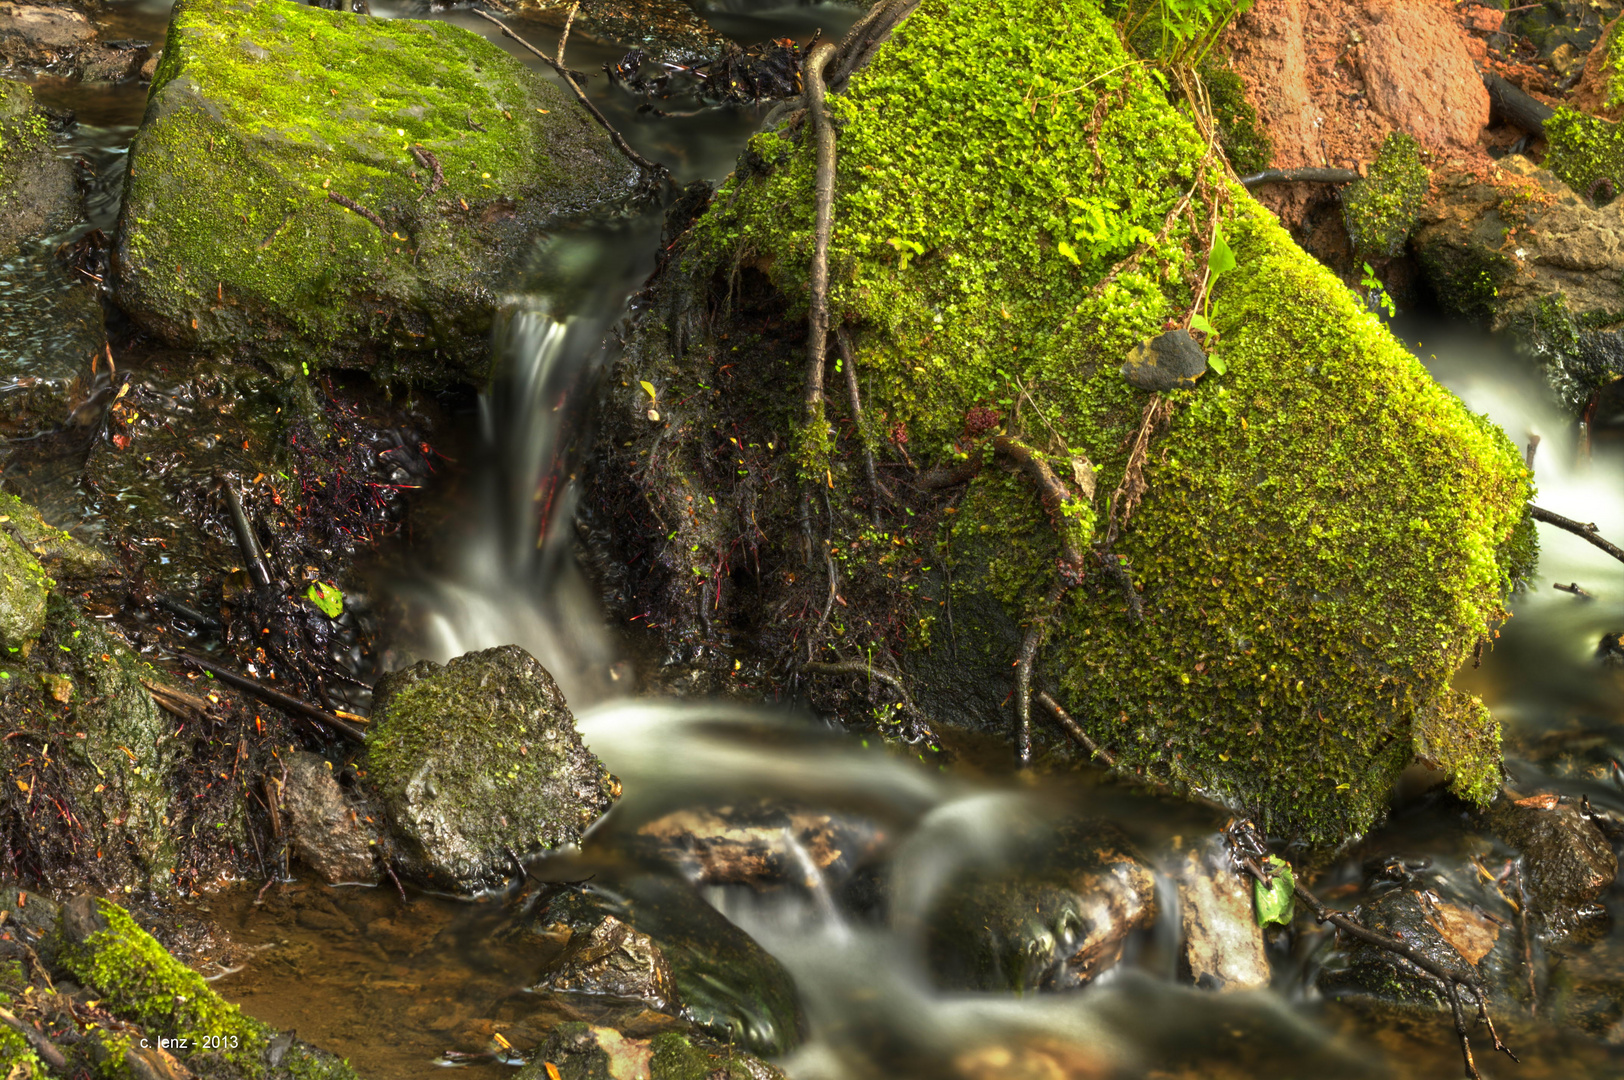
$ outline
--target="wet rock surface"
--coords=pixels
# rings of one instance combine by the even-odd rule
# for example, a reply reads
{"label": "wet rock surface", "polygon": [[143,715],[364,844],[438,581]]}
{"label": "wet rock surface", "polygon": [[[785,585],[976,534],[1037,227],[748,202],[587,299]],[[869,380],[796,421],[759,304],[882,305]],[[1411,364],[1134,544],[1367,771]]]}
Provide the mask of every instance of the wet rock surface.
{"label": "wet rock surface", "polygon": [[54,74],[99,81],[115,81],[137,77],[154,52],[150,42],[109,36],[100,30],[89,13],[70,3],[0,3],[0,64],[12,69],[47,70]]}
{"label": "wet rock surface", "polygon": [[1218,990],[1250,990],[1268,987],[1272,975],[1265,950],[1263,933],[1255,917],[1251,886],[1236,866],[1221,835],[1199,842],[1172,863],[1170,870],[1180,904],[1181,961],[1185,976],[1199,988]]}
{"label": "wet rock surface", "polygon": [[0,80],[0,257],[10,256],[24,240],[66,228],[81,216],[81,198],[71,162],[55,154],[45,116],[35,105],[31,89],[10,80]]}
{"label": "wet rock surface", "polygon": [[[455,374],[482,376],[496,291],[515,278],[534,238],[558,218],[629,195],[635,176],[601,130],[555,87],[479,36],[442,22],[365,18],[277,0],[256,5],[190,0],[178,10],[134,148],[117,242],[118,301],[140,324],[174,344],[195,348],[230,346],[284,353],[291,364],[333,363],[408,373],[442,384]],[[318,116],[304,102],[312,94],[327,104]]]}
{"label": "wet rock surface", "polygon": [[926,918],[926,954],[934,981],[944,989],[1024,991],[1072,989],[1087,984],[1118,961],[1127,935],[1151,925],[1157,912],[1154,875],[1120,829],[1107,821],[1085,819],[1063,822],[1051,836],[1030,835],[1011,845],[1012,865],[1006,868],[966,868],[945,885]]}
{"label": "wet rock surface", "polygon": [[282,807],[294,855],[328,883],[376,883],[381,875],[375,854],[377,841],[373,828],[366,823],[366,804],[347,795],[338,783],[330,760],[309,752],[297,752],[286,755],[286,779],[281,782]]}
{"label": "wet rock surface", "polygon": [[1522,853],[1527,889],[1533,911],[1541,918],[1545,932],[1556,938],[1606,919],[1605,911],[1597,902],[1617,879],[1618,860],[1611,843],[1583,811],[1572,802],[1559,802],[1556,796],[1533,796],[1518,801],[1498,800],[1486,815],[1489,830]]}
{"label": "wet rock surface", "polygon": [[470,890],[498,882],[516,869],[515,858],[578,842],[584,830],[607,810],[619,793],[619,784],[582,743],[573,717],[553,679],[534,658],[517,646],[503,646],[459,657],[442,666],[425,661],[386,676],[375,685],[366,759],[366,779],[386,812],[396,841],[398,867],[412,878],[439,888]]}
{"label": "wet rock surface", "polygon": [[1131,350],[1121,370],[1129,384],[1141,390],[1158,391],[1191,387],[1207,371],[1207,358],[1188,331],[1180,329],[1166,332],[1139,344]]}
{"label": "wet rock surface", "polygon": [[520,1080],[553,1080],[553,1068],[563,1080],[784,1080],[780,1069],[737,1048],[678,1033],[663,1033],[648,1039],[629,1038],[612,1029],[575,1022],[562,1025],[553,1032],[532,1061],[519,1071]]}
{"label": "wet rock surface", "polygon": [[[612,982],[632,991],[655,1008],[671,1010],[711,1036],[761,1054],[783,1054],[803,1040],[805,1023],[793,980],[781,964],[685,883],[661,876],[641,874],[563,893],[506,939],[517,945],[528,940],[556,941],[568,934],[562,965],[546,972],[537,987],[602,994]],[[664,995],[664,971],[668,971],[672,995]],[[580,958],[599,965],[596,971],[584,970]],[[589,958],[600,955],[614,958],[609,965]]]}
{"label": "wet rock surface", "polygon": [[[571,35],[580,33],[603,42],[638,49],[654,61],[685,65],[712,59],[724,49],[727,39],[710,26],[694,8],[681,0],[584,0],[575,14]],[[565,0],[519,0],[513,5],[526,14],[560,22],[571,9],[573,4]]]}

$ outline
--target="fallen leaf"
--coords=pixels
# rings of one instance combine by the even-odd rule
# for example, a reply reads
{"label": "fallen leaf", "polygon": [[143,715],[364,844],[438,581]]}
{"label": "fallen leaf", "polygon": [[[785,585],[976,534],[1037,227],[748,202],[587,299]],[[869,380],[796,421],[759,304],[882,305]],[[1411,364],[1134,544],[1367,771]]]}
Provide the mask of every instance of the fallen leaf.
{"label": "fallen leaf", "polygon": [[1556,808],[1560,800],[1559,794],[1551,793],[1541,793],[1514,801],[1516,806],[1534,807],[1543,810],[1550,810]]}
{"label": "fallen leaf", "polygon": [[1499,936],[1499,927],[1491,920],[1469,909],[1452,904],[1435,902],[1429,905],[1428,920],[1449,945],[1470,963],[1475,965],[1492,949]]}

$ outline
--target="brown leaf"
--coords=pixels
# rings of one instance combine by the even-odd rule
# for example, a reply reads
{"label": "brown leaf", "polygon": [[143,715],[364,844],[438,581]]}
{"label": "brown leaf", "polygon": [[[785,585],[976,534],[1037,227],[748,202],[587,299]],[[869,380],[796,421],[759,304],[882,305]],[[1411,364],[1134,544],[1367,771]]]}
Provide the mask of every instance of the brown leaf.
{"label": "brown leaf", "polygon": [[1552,810],[1559,804],[1560,797],[1553,793],[1539,793],[1522,799],[1516,800],[1514,804],[1518,806],[1535,807],[1542,810]]}
{"label": "brown leaf", "polygon": [[1499,927],[1490,919],[1469,909],[1446,903],[1433,903],[1428,913],[1429,921],[1445,940],[1468,962],[1475,965],[1490,951],[1498,939]]}

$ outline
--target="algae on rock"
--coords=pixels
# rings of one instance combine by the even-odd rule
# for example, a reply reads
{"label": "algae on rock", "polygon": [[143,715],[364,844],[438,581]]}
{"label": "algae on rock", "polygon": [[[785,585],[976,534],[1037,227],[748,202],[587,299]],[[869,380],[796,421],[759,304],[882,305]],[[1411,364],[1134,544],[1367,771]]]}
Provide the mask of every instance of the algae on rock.
{"label": "algae on rock", "polygon": [[518,275],[540,231],[555,219],[629,194],[636,173],[572,101],[504,51],[467,30],[442,22],[356,16],[280,0],[184,0],[176,7],[141,129],[133,145],[117,242],[118,299],[143,325],[184,347],[255,346],[313,363],[392,363],[407,373],[446,379],[435,357],[460,365],[463,377],[480,375],[496,292]]}
{"label": "algae on rock", "polygon": [[54,150],[45,114],[35,107],[33,92],[27,85],[8,79],[0,80],[0,257],[9,257],[23,241],[68,226],[81,215],[80,199],[73,164]]}
{"label": "algae on rock", "polygon": [[1394,132],[1384,140],[1366,175],[1350,185],[1344,196],[1344,221],[1356,254],[1363,258],[1390,258],[1401,254],[1427,194],[1429,173],[1420,156],[1420,147],[1414,138],[1401,132]]}
{"label": "algae on rock", "polygon": [[[922,708],[1002,729],[1020,630],[1056,579],[1059,542],[1029,482],[989,461],[984,416],[1056,456],[1092,462],[1102,496],[1121,485],[1148,400],[1116,373],[1128,349],[1188,315],[1202,274],[1214,196],[1238,266],[1217,280],[1210,313],[1226,374],[1169,395],[1171,426],[1149,442],[1142,503],[1055,616],[1037,674],[1121,764],[1255,812],[1266,829],[1333,843],[1370,826],[1420,743],[1466,799],[1485,799],[1498,766],[1498,727],[1448,686],[1455,668],[1505,615],[1506,553],[1528,495],[1527,472],[1506,438],[1463,407],[1242,189],[1220,182],[1202,141],[1088,0],[925,0],[830,108],[840,126],[830,278],[831,322],[847,331],[864,393],[865,440],[916,468],[962,462],[971,485],[951,509],[893,506],[877,531],[847,496],[863,492],[852,435],[798,431],[799,445],[830,439],[822,527],[842,554],[842,596],[893,607],[841,612],[819,647],[896,659]],[[813,146],[786,125],[759,135],[669,264],[610,382],[596,487],[600,501],[648,519],[631,601],[697,638],[732,619],[818,630],[826,570],[796,554],[799,510],[783,434],[796,431],[804,336],[794,321],[805,312],[813,232]],[[725,571],[765,534],[779,570]],[[642,379],[660,387],[663,421],[651,426],[637,400]],[[948,597],[959,615],[950,633],[942,616]],[[1116,515],[1101,496],[1094,505],[1102,524]],[[894,546],[918,558],[887,563]]]}

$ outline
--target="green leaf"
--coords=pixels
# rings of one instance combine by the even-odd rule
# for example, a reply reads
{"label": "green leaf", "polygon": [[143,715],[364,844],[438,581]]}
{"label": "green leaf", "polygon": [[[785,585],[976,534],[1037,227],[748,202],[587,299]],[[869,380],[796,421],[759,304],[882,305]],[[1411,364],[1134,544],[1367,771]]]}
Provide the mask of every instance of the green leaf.
{"label": "green leaf", "polygon": [[341,591],[330,583],[317,581],[311,584],[305,596],[312,602],[315,607],[330,618],[336,618],[342,614],[344,597]]}
{"label": "green leaf", "polygon": [[650,397],[652,403],[657,404],[657,393],[656,389],[652,383],[646,380],[640,380],[640,385]]}
{"label": "green leaf", "polygon": [[1075,265],[1080,265],[1080,259],[1074,247],[1069,243],[1065,241],[1060,241],[1057,245],[1057,249],[1059,253],[1070,261]]}
{"label": "green leaf", "polygon": [[1227,370],[1227,364],[1219,354],[1213,353],[1208,355],[1207,359],[1209,368],[1217,374],[1222,375],[1226,374]]}
{"label": "green leaf", "polygon": [[1209,335],[1215,335],[1216,332],[1208,319],[1200,313],[1192,314],[1190,322],[1190,328]]}
{"label": "green leaf", "polygon": [[1234,253],[1220,233],[1215,236],[1212,248],[1209,254],[1208,266],[1212,279],[1236,267],[1237,263]]}
{"label": "green leaf", "polygon": [[1272,882],[1267,885],[1260,881],[1254,881],[1254,898],[1257,921],[1260,927],[1266,927],[1272,923],[1289,926],[1294,912],[1294,878],[1289,864],[1277,856],[1269,856],[1266,865],[1275,873]]}

